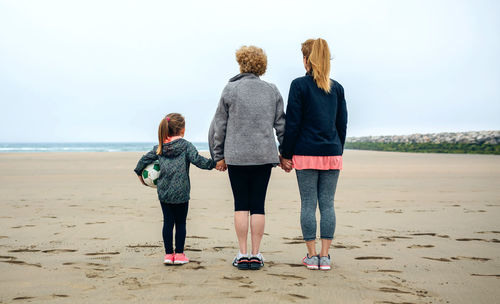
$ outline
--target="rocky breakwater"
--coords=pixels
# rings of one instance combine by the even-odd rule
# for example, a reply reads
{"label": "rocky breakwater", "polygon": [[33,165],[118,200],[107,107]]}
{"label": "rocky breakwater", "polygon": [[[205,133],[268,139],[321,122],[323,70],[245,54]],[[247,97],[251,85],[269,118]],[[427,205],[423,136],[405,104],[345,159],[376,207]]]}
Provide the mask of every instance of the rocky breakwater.
{"label": "rocky breakwater", "polygon": [[460,132],[450,132],[426,134],[397,135],[377,136],[349,137],[346,140],[347,143],[427,143],[440,144],[444,143],[459,144],[479,144],[496,145],[500,144],[500,130],[494,131],[482,131]]}

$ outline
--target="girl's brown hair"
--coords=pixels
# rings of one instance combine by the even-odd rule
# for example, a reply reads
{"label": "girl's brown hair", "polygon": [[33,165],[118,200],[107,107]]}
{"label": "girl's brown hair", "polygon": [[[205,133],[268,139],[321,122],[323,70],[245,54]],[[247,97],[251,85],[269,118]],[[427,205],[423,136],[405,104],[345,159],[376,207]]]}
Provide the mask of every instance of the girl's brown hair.
{"label": "girl's brown hair", "polygon": [[180,134],[185,127],[185,119],[181,114],[177,113],[170,113],[165,116],[161,121],[158,128],[158,138],[159,142],[158,147],[156,152],[158,155],[162,154],[162,150],[163,142],[169,137],[176,136]]}
{"label": "girl's brown hair", "polygon": [[[327,42],[323,39],[319,38],[313,41],[311,48],[309,56],[305,58],[307,58],[307,62],[312,71],[312,75],[318,87],[325,91],[326,93],[330,93],[331,89],[331,83],[329,75],[330,73],[330,51]],[[303,53],[305,57],[304,50],[304,44],[307,44],[309,40],[303,43]]]}

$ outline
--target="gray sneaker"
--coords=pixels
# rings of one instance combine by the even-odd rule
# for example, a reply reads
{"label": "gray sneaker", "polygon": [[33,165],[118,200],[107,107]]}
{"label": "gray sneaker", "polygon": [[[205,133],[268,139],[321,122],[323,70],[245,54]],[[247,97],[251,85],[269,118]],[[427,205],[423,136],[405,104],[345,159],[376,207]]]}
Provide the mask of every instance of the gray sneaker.
{"label": "gray sneaker", "polygon": [[318,255],[310,257],[309,256],[307,253],[303,260],[302,260],[304,265],[309,269],[311,269],[315,270],[319,269],[319,257]]}
{"label": "gray sneaker", "polygon": [[324,256],[319,259],[319,266],[321,270],[330,270],[331,268],[331,259],[329,254],[328,257]]}

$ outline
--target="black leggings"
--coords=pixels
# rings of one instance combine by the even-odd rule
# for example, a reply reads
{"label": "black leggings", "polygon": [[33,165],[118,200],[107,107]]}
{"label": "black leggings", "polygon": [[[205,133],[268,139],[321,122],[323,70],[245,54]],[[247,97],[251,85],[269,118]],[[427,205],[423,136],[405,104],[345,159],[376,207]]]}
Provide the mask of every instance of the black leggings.
{"label": "black leggings", "polygon": [[172,237],[174,225],[175,225],[175,253],[183,253],[186,235],[186,219],[188,211],[188,206],[189,202],[179,204],[165,203],[161,203],[164,221],[162,232],[165,250],[166,254],[170,254],[174,253],[173,246],[173,237]]}
{"label": "black leggings", "polygon": [[228,171],[232,190],[234,198],[235,211],[250,211],[250,214],[265,214],[265,200],[268,184],[270,178],[272,166],[270,163],[265,165],[240,166],[232,165],[228,165]]}

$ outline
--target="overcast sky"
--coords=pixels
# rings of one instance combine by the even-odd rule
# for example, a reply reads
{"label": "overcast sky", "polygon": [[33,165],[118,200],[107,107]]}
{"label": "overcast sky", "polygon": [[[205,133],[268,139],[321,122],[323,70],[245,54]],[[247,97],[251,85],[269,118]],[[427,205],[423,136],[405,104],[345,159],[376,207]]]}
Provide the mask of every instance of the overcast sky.
{"label": "overcast sky", "polygon": [[268,54],[268,69],[262,79],[277,84],[286,102],[291,80],[304,74],[299,44],[307,39],[321,37],[328,41],[333,56],[331,76],[344,86],[349,110],[348,136],[500,129],[500,1],[399,1],[185,1],[45,1],[0,0],[0,142],[125,141],[156,141],[158,121],[170,111],[185,114],[187,126],[186,139],[206,142],[208,129],[221,93],[228,79],[239,72],[234,53],[241,45],[258,45]]}

